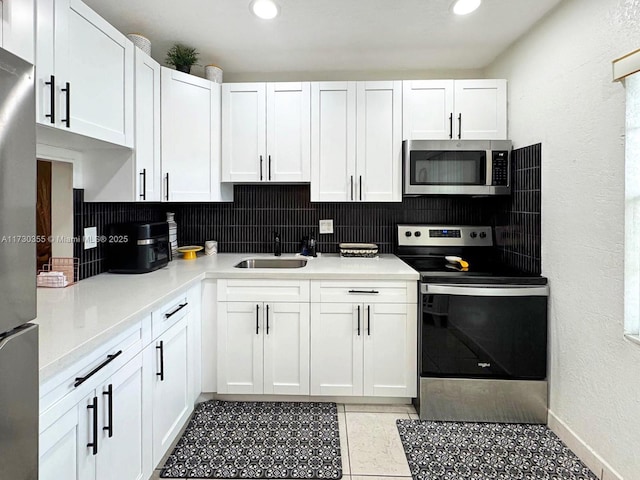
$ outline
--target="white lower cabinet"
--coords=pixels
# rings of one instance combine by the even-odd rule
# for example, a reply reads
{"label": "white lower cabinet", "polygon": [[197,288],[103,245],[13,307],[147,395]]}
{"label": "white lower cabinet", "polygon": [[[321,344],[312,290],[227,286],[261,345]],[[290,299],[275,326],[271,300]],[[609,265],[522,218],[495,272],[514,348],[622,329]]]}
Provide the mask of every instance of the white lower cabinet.
{"label": "white lower cabinet", "polygon": [[73,393],[52,408],[54,414],[66,404],[69,408],[47,427],[40,435],[40,455],[39,478],[46,480],[141,480],[146,478],[149,470],[149,444],[145,440],[145,416],[149,410],[144,401],[142,354],[138,355],[75,404]]}
{"label": "white lower cabinet", "polygon": [[417,392],[417,312],[414,304],[393,304],[377,303],[363,304],[341,303],[312,303],[311,312],[311,395],[409,397],[415,397]]}
{"label": "white lower cabinet", "polygon": [[189,366],[190,353],[189,348],[188,316],[182,319],[160,336],[149,346],[144,351],[147,373],[152,379],[152,425],[153,465],[158,464],[190,415],[193,405],[191,390],[191,373]]}
{"label": "white lower cabinet", "polygon": [[218,393],[239,394],[280,394],[303,395],[309,394],[309,303],[233,302],[220,302],[218,308],[217,334],[218,360]]}

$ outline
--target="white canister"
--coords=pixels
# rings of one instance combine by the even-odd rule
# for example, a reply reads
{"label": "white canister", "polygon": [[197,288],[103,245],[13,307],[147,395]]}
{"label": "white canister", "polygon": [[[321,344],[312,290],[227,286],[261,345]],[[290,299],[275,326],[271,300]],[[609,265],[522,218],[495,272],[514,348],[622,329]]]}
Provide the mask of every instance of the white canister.
{"label": "white canister", "polygon": [[210,255],[217,254],[218,250],[218,248],[217,241],[210,240],[205,242],[205,253],[206,255]]}
{"label": "white canister", "polygon": [[151,43],[149,39],[139,34],[134,33],[129,35],[128,33],[127,38],[132,41],[133,44],[140,49],[145,53],[150,56],[151,54]]}
{"label": "white canister", "polygon": [[218,66],[213,64],[205,66],[205,78],[219,84],[223,83],[223,70]]}

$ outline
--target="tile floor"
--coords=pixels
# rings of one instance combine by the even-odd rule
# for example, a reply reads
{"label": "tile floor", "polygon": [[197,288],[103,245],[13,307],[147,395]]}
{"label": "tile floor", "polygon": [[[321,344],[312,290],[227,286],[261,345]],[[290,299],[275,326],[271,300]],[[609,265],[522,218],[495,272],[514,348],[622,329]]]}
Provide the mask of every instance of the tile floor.
{"label": "tile floor", "polygon": [[[404,478],[411,478],[411,476],[395,422],[399,418],[410,418],[419,419],[411,405],[366,405],[338,404],[338,413],[343,466],[343,480],[390,480]],[[150,480],[160,480],[160,469],[164,464],[164,459],[158,466]]]}

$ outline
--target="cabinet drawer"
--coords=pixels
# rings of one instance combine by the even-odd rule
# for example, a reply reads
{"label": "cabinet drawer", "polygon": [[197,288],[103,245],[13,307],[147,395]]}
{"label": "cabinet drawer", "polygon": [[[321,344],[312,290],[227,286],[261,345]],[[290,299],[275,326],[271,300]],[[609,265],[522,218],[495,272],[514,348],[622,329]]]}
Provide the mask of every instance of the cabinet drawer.
{"label": "cabinet drawer", "polygon": [[309,281],[267,280],[218,280],[218,301],[225,302],[244,302],[248,301],[257,302],[309,302]]}
{"label": "cabinet drawer", "polygon": [[[97,347],[91,352],[58,374],[49,379],[40,385],[40,412],[44,412],[68,394],[73,393],[81,397],[125,364],[142,350],[145,324],[147,317],[108,341]],[[86,379],[80,383],[80,379]]]}
{"label": "cabinet drawer", "polygon": [[185,292],[180,295],[174,297],[157,309],[152,312],[152,338],[155,339],[176,323],[187,315],[191,308],[188,301],[187,293]]}
{"label": "cabinet drawer", "polygon": [[398,281],[312,281],[311,290],[311,302],[349,303],[414,303],[417,298],[417,287],[416,282]]}

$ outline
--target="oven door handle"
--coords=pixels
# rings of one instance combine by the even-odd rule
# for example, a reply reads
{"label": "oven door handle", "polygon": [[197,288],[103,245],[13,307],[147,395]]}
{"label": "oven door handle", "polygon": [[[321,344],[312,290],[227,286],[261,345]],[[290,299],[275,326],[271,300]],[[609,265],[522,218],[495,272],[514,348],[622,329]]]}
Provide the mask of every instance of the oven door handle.
{"label": "oven door handle", "polygon": [[424,295],[449,295],[472,296],[499,297],[516,297],[549,296],[549,287],[545,285],[465,285],[449,284],[451,285],[429,284],[421,284],[421,293]]}

